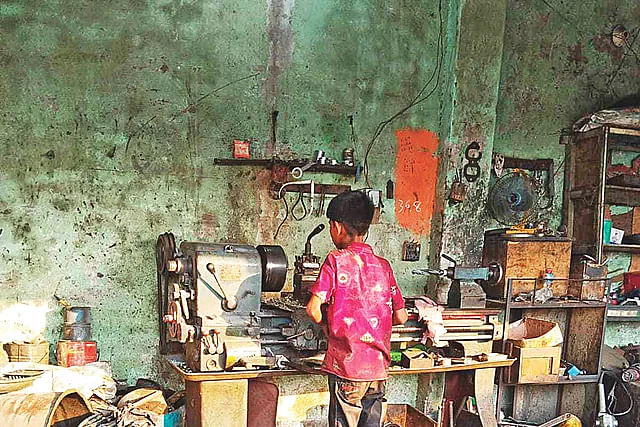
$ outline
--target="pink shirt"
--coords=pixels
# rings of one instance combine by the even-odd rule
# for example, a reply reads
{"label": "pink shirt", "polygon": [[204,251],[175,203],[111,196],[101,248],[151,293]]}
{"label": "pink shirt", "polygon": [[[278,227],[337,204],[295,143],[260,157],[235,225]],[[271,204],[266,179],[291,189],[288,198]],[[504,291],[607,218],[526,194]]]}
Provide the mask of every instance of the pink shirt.
{"label": "pink shirt", "polygon": [[323,303],[328,302],[327,321],[329,330],[328,349],[322,366],[323,370],[348,380],[369,381],[386,379],[390,360],[390,342],[392,327],[392,313],[404,307],[404,300],[397,286],[389,261],[375,255],[369,245],[362,243],[353,243],[346,249],[333,251],[327,257],[321,268],[319,276],[311,291],[315,295],[321,299]]}

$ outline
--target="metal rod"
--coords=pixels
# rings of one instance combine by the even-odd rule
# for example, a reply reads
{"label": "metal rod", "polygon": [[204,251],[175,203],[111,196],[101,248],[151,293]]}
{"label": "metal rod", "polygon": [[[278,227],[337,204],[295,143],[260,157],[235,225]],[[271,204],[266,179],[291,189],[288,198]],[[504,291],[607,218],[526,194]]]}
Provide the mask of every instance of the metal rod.
{"label": "metal rod", "polygon": [[[443,334],[439,341],[469,341],[490,340],[494,339],[492,335],[463,334],[462,334]],[[421,337],[395,337],[391,336],[391,342],[420,342],[424,339]]]}
{"label": "metal rod", "polygon": [[261,328],[260,330],[260,334],[262,335],[266,335],[281,334],[282,332],[282,330],[278,328]]}

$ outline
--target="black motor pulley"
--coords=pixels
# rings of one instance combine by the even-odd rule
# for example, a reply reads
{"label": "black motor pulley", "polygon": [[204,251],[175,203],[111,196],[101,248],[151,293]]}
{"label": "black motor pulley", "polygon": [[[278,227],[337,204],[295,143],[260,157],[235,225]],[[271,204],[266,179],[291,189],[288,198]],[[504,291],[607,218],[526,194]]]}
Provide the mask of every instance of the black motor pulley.
{"label": "black motor pulley", "polygon": [[261,245],[256,247],[261,259],[262,279],[262,292],[277,292],[281,291],[285,283],[288,265],[287,257],[282,247],[275,245]]}

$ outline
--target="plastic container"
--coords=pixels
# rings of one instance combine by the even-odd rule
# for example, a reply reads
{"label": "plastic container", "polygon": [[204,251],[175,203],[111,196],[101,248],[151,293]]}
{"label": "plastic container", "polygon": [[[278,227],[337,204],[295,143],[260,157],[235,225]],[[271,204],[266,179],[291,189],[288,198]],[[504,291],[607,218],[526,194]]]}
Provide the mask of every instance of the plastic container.
{"label": "plastic container", "polygon": [[603,244],[609,244],[611,240],[611,236],[612,222],[610,219],[605,219],[603,225]]}
{"label": "plastic container", "polygon": [[49,364],[49,343],[45,341],[38,343],[9,343],[4,345],[4,349],[8,356],[10,362],[27,362],[45,364]]}

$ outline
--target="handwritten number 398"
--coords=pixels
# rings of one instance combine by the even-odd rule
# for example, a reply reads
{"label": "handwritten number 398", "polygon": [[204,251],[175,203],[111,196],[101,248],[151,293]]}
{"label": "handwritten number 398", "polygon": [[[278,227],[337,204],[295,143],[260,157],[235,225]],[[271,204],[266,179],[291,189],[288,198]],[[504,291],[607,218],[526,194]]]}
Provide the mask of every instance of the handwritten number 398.
{"label": "handwritten number 398", "polygon": [[421,202],[416,200],[412,203],[409,201],[405,201],[398,199],[396,203],[397,203],[397,209],[400,214],[406,211],[407,212],[415,211],[416,213],[420,213],[421,211]]}

